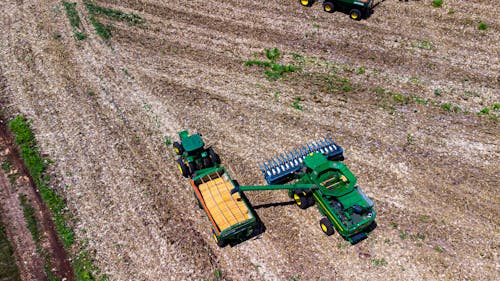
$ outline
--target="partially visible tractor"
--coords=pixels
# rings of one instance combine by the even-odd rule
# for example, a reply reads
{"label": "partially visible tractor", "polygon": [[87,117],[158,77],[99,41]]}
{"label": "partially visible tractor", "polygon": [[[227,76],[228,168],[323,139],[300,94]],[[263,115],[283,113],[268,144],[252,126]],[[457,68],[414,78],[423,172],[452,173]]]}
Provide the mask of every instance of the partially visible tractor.
{"label": "partially visible tractor", "polygon": [[221,165],[220,158],[211,147],[206,148],[200,134],[195,134],[191,135],[186,131],[181,131],[179,135],[181,142],[173,142],[173,150],[180,156],[177,160],[177,165],[181,173],[185,177],[190,177],[189,181],[193,189],[194,195],[199,207],[204,210],[212,225],[212,236],[218,246],[223,247],[229,243],[235,243],[240,242],[252,236],[258,225],[258,221],[253,209],[248,201],[242,192],[230,193],[237,185],[230,176],[226,168]]}
{"label": "partially visible tractor", "polygon": [[179,131],[180,142],[174,142],[173,147],[174,151],[179,157],[177,160],[177,166],[179,170],[184,177],[192,177],[197,170],[214,167],[220,165],[220,159],[218,155],[211,146],[206,148],[200,134],[196,134],[190,135],[188,131]]}
{"label": "partially visible tractor", "polygon": [[[373,0],[323,0],[322,6],[325,12],[332,13],[336,11],[341,11],[349,14],[350,18],[356,20],[360,20],[368,17],[372,13],[373,9]],[[314,4],[315,0],[299,0],[300,4],[306,7],[310,7]]]}
{"label": "partially visible tractor", "polygon": [[331,235],[336,231],[345,239],[354,244],[366,238],[368,234],[376,227],[374,205],[373,201],[364,194],[360,187],[356,185],[357,179],[342,161],[343,159],[342,148],[335,144],[330,138],[301,148],[265,162],[259,165],[268,185],[260,186],[236,186],[233,192],[261,190],[288,190],[289,197],[294,199],[297,204],[302,210],[315,204],[324,217],[320,221],[320,226],[325,235]]}

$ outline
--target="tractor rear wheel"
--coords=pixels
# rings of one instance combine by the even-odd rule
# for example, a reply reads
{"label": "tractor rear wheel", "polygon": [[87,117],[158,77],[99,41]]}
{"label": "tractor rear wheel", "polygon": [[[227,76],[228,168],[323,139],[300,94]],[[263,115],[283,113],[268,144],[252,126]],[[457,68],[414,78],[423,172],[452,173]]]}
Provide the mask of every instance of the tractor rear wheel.
{"label": "tractor rear wheel", "polygon": [[311,7],[313,3],[313,1],[311,0],[299,0],[300,4],[303,6],[307,7]]}
{"label": "tractor rear wheel", "polygon": [[325,12],[332,13],[334,12],[334,8],[335,8],[333,3],[329,1],[325,1],[323,4],[323,9]]}
{"label": "tractor rear wheel", "polygon": [[179,142],[174,142],[173,144],[173,148],[174,152],[178,155],[181,155],[184,151],[183,147],[182,146]]}
{"label": "tractor rear wheel", "polygon": [[182,158],[178,158],[180,159],[177,159],[177,166],[182,175],[187,178],[190,174],[189,168],[187,167]]}
{"label": "tractor rear wheel", "polygon": [[361,20],[361,14],[360,10],[356,9],[352,9],[349,14],[351,19],[356,20]]}
{"label": "tractor rear wheel", "polygon": [[204,168],[208,168],[212,166],[213,165],[211,159],[208,157],[204,157],[202,163],[203,161],[203,164]]}
{"label": "tractor rear wheel", "polygon": [[217,164],[217,165],[221,163],[220,157],[219,157],[217,153],[216,154],[212,147],[209,147],[207,150],[209,155],[211,159],[213,164]]}
{"label": "tractor rear wheel", "polygon": [[325,234],[329,236],[333,234],[334,233],[334,229],[332,224],[329,219],[325,217],[320,220],[320,226],[322,230]]}
{"label": "tractor rear wheel", "polygon": [[300,193],[301,194],[294,193],[293,197],[297,205],[300,209],[307,209],[305,208],[309,207],[308,201],[306,197]]}
{"label": "tractor rear wheel", "polygon": [[192,162],[190,162],[188,163],[190,171],[189,177],[190,176],[191,176],[196,172],[197,168],[197,167],[196,163]]}

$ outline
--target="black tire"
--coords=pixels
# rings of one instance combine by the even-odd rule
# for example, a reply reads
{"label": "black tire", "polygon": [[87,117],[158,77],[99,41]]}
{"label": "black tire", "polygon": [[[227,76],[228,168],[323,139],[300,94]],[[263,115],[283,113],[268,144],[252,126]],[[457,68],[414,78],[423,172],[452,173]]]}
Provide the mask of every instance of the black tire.
{"label": "black tire", "polygon": [[314,1],[312,0],[299,0],[299,2],[302,6],[306,7],[310,7],[312,6]]}
{"label": "black tire", "polygon": [[315,200],[313,196],[312,195],[311,193],[308,197],[307,195],[307,199],[306,197],[308,203],[308,207],[311,206],[313,206],[315,204]]}
{"label": "black tire", "polygon": [[213,238],[217,245],[218,246],[222,248],[223,247],[227,245],[225,244],[227,244],[225,240],[220,240],[218,239],[216,234],[214,230],[212,230],[213,234]]}
{"label": "black tire", "polygon": [[351,11],[350,9],[349,15],[351,19],[359,21],[360,20],[361,20],[362,15],[360,11],[361,10],[356,9],[352,9]]}
{"label": "black tire", "polygon": [[301,209],[305,209],[309,207],[307,198],[301,193],[294,193],[294,197],[293,197],[295,201],[297,206]]}
{"label": "black tire", "polygon": [[213,164],[212,163],[211,159],[209,157],[205,157],[204,159],[203,157],[202,163],[203,161],[203,166],[204,168],[208,168],[212,167]]}
{"label": "black tire", "polygon": [[189,163],[188,162],[189,168],[191,172],[189,175],[190,176],[192,176],[197,170],[198,169],[196,163],[192,162],[190,162]]}
{"label": "black tire", "polygon": [[329,219],[325,217],[320,220],[320,227],[325,234],[329,236],[333,234],[334,234],[335,231],[333,226]]}
{"label": "black tire", "polygon": [[183,154],[184,150],[182,146],[179,142],[174,142],[173,145],[173,149],[176,154],[179,155]]}
{"label": "black tire", "polygon": [[323,9],[325,12],[332,13],[335,11],[335,7],[333,3],[329,1],[325,1],[323,4]]}
{"label": "black tire", "polygon": [[215,164],[219,165],[221,162],[220,158],[217,153],[216,154],[212,147],[209,147],[207,150],[209,155],[211,159],[213,164]]}
{"label": "black tire", "polygon": [[183,158],[179,158],[178,160],[177,158],[177,166],[182,175],[187,178],[190,174],[190,170],[186,165],[182,159]]}

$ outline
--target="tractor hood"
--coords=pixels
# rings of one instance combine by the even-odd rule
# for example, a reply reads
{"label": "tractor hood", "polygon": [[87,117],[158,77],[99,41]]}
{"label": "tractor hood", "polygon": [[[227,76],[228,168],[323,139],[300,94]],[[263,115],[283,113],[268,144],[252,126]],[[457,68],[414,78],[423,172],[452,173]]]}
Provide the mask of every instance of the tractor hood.
{"label": "tractor hood", "polygon": [[356,205],[366,210],[372,208],[374,205],[373,201],[366,196],[359,187],[355,187],[351,192],[344,194],[344,195],[337,198],[338,200],[342,205],[344,209],[348,209]]}

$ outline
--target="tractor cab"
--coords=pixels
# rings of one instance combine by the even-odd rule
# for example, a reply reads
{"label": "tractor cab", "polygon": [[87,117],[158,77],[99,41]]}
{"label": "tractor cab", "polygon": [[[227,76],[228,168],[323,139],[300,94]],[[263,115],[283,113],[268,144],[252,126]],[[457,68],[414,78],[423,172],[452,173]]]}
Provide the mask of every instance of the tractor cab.
{"label": "tractor cab", "polygon": [[190,135],[188,131],[180,131],[179,135],[181,142],[173,142],[173,151],[180,157],[177,160],[177,165],[183,176],[187,177],[191,177],[195,175],[195,173],[201,170],[214,167],[220,165],[220,159],[217,153],[211,147],[205,148],[205,144],[200,134],[194,134]]}

